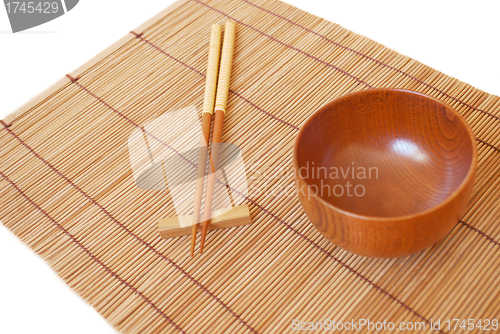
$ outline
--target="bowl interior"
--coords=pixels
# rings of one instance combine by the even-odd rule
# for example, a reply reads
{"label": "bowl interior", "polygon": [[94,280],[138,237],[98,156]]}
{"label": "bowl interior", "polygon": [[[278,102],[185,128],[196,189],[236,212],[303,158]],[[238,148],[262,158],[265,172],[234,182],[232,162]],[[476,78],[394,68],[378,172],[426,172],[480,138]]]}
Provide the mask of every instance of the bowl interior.
{"label": "bowl interior", "polygon": [[338,99],[323,107],[306,122],[297,139],[295,157],[299,175],[310,186],[305,190],[298,190],[320,197],[340,209],[362,215],[380,217],[395,217],[417,213],[437,205],[451,195],[464,181],[473,163],[473,151],[474,139],[465,121],[453,110],[441,102],[415,92],[392,90],[369,90]]}

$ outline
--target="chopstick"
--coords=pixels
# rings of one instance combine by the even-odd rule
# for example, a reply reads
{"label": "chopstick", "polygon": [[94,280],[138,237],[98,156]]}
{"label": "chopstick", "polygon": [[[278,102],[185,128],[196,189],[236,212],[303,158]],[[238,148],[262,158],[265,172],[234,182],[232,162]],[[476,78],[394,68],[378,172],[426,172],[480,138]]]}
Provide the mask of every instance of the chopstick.
{"label": "chopstick", "polygon": [[213,24],[211,30],[207,69],[202,116],[202,136],[200,146],[194,202],[193,217],[193,222],[191,236],[191,256],[194,256],[194,252],[196,244],[196,240],[199,223],[202,198],[205,176],[206,163],[211,127],[212,116],[214,111],[214,106],[218,73],[221,39],[221,26],[218,24]]}
{"label": "chopstick", "polygon": [[234,50],[236,26],[234,22],[228,21],[225,25],[225,30],[217,88],[217,95],[215,107],[215,111],[214,128],[212,136],[211,159],[211,166],[207,182],[207,189],[205,199],[204,215],[202,225],[200,248],[200,253],[203,253],[204,244],[211,214],[212,202],[215,182],[217,169],[217,164],[222,134],[224,118],[226,111],[233,57]]}

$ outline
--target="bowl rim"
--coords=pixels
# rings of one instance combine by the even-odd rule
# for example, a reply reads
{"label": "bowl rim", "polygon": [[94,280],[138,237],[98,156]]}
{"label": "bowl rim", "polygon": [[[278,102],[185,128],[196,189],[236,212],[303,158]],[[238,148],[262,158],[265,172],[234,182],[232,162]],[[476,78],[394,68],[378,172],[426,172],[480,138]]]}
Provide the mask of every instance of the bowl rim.
{"label": "bowl rim", "polygon": [[435,205],[425,210],[410,214],[398,216],[393,216],[381,217],[365,215],[342,209],[328,202],[320,196],[314,194],[310,195],[328,207],[344,215],[359,219],[371,221],[394,221],[414,219],[423,216],[425,216],[445,206],[459,196],[471,180],[475,179],[478,157],[476,138],[470,126],[462,115],[448,104],[429,95],[411,90],[396,88],[370,88],[370,89],[353,92],[334,99],[318,108],[305,122],[300,128],[295,140],[293,152],[293,163],[296,181],[300,178],[309,187],[307,181],[299,176],[296,171],[298,164],[297,151],[300,138],[303,134],[304,130],[315,117],[317,115],[325,109],[344,100],[352,98],[353,96],[370,94],[375,91],[398,92],[421,96],[441,105],[453,113],[464,125],[466,130],[469,134],[472,146],[472,158],[467,175],[456,189],[447,197],[442,201]]}

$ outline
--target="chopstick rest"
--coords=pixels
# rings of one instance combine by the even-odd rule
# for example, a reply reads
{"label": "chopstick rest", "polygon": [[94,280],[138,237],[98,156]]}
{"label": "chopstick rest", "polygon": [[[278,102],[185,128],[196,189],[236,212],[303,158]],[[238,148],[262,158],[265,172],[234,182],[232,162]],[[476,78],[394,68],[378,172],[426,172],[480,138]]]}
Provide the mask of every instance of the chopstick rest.
{"label": "chopstick rest", "polygon": [[[208,230],[217,229],[224,229],[248,225],[252,223],[248,205],[245,204],[233,207],[230,211],[222,210],[218,210],[214,212],[214,218],[211,219],[209,223]],[[193,216],[189,215],[182,216],[177,216],[159,219],[158,228],[161,238],[165,239],[189,235],[191,232],[192,226],[197,226],[201,232],[201,226],[198,224],[193,225]]]}

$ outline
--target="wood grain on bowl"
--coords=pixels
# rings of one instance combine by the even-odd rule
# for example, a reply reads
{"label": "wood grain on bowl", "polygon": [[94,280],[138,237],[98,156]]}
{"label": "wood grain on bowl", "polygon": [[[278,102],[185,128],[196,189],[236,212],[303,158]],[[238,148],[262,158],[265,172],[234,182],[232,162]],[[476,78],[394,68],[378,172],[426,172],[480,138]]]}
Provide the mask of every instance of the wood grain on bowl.
{"label": "wood grain on bowl", "polygon": [[445,237],[464,213],[473,186],[477,159],[477,152],[474,136],[466,121],[451,107],[435,99],[416,92],[392,89],[373,89],[346,95],[320,108],[302,127],[296,140],[294,151],[294,162],[297,189],[302,206],[314,225],[323,235],[336,244],[354,253],[375,257],[399,257],[423,250]]}

